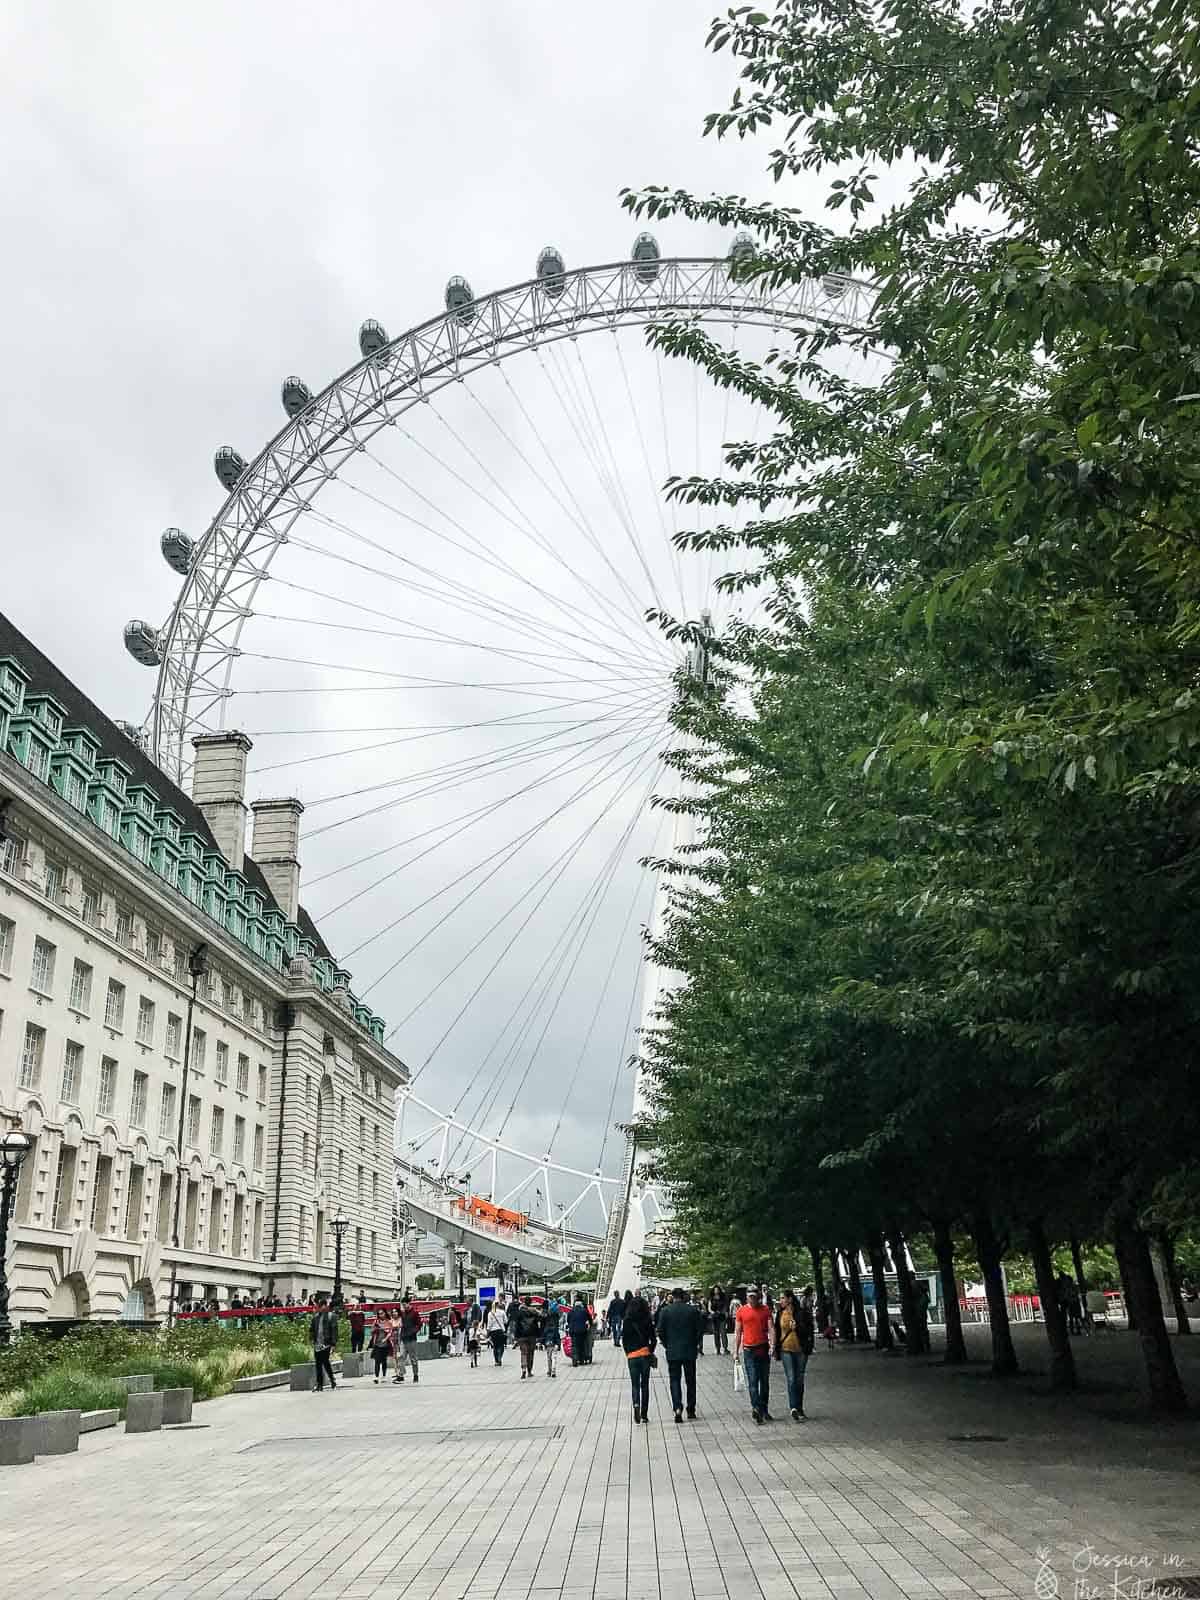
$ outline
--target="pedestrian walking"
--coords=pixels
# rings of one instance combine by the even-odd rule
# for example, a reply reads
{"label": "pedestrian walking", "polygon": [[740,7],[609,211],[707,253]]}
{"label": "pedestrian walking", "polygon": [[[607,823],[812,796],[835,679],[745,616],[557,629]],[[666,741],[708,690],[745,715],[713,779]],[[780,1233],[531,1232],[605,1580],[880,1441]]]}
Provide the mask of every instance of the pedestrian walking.
{"label": "pedestrian walking", "polygon": [[389,1359],[394,1352],[393,1330],[388,1320],[380,1310],[376,1316],[370,1331],[369,1346],[374,1368],[374,1381],[376,1385],[387,1379]]}
{"label": "pedestrian walking", "polygon": [[638,1295],[625,1305],[622,1327],[622,1343],[628,1363],[632,1392],[634,1424],[645,1423],[648,1419],[650,1371],[657,1363],[655,1352],[657,1339],[650,1307],[642,1296]]}
{"label": "pedestrian walking", "polygon": [[411,1367],[413,1384],[419,1383],[419,1365],[417,1346],[422,1330],[421,1313],[407,1300],[402,1307],[400,1322],[400,1345],[397,1353],[395,1382],[404,1383],[406,1367]]}
{"label": "pedestrian walking", "polygon": [[310,1340],[314,1354],[316,1392],[323,1392],[326,1379],[331,1390],[337,1387],[332,1369],[331,1359],[338,1340],[338,1325],[336,1313],[327,1305],[325,1294],[317,1296],[317,1308],[310,1322]]}
{"label": "pedestrian walking", "polygon": [[352,1305],[348,1313],[348,1319],[351,1341],[351,1353],[359,1353],[363,1351],[366,1338],[367,1316],[364,1301],[364,1297],[360,1295],[358,1301]]}
{"label": "pedestrian walking", "polygon": [[532,1303],[531,1298],[527,1293],[520,1302],[513,1323],[513,1333],[520,1355],[522,1380],[533,1377],[534,1353],[540,1338],[541,1319],[537,1310]]}
{"label": "pedestrian walking", "polygon": [[464,1315],[457,1307],[451,1306],[448,1315],[452,1341],[451,1354],[456,1357],[460,1357],[464,1354],[466,1328]]}
{"label": "pedestrian walking", "polygon": [[503,1355],[507,1340],[507,1321],[505,1308],[494,1303],[487,1316],[486,1329],[492,1347],[495,1367],[501,1367]]}
{"label": "pedestrian walking", "polygon": [[742,1359],[753,1417],[756,1424],[772,1420],[769,1411],[770,1364],[772,1351],[772,1317],[758,1288],[749,1288],[746,1304],[740,1306],[735,1316],[734,1360]]}
{"label": "pedestrian walking", "polygon": [[682,1424],[684,1416],[684,1392],[686,1388],[686,1409],[689,1420],[696,1419],[696,1362],[703,1334],[703,1318],[699,1308],[689,1300],[684,1289],[678,1286],[659,1311],[657,1322],[657,1332],[662,1344],[667,1364],[672,1407],[676,1424]]}
{"label": "pedestrian walking", "polygon": [[727,1320],[729,1314],[728,1299],[723,1290],[715,1284],[711,1290],[708,1302],[714,1340],[714,1351],[718,1354],[729,1354]]}
{"label": "pedestrian walking", "polygon": [[567,1315],[567,1326],[571,1341],[571,1363],[574,1368],[584,1364],[590,1359],[589,1340],[590,1323],[587,1307],[581,1296],[577,1296]]}
{"label": "pedestrian walking", "polygon": [[614,1291],[613,1297],[607,1309],[607,1325],[613,1341],[614,1347],[620,1348],[625,1305],[624,1299],[619,1291]]}
{"label": "pedestrian walking", "polygon": [[561,1342],[561,1309],[557,1299],[550,1299],[543,1309],[541,1333],[541,1343],[545,1354],[547,1375],[552,1378],[556,1376],[556,1361]]}
{"label": "pedestrian walking", "polygon": [[790,1417],[797,1422],[805,1421],[804,1400],[806,1366],[815,1346],[816,1327],[812,1301],[813,1289],[806,1285],[798,1301],[791,1289],[783,1292],[775,1327],[775,1356],[781,1361],[786,1382]]}

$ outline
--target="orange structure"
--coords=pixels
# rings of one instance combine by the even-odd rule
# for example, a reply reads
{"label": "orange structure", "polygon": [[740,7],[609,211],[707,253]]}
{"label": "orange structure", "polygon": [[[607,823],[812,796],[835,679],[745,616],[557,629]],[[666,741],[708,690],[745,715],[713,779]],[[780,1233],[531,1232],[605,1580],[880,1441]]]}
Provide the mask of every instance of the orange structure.
{"label": "orange structure", "polygon": [[515,1232],[524,1230],[528,1223],[528,1215],[500,1207],[479,1196],[472,1195],[466,1199],[457,1199],[453,1202],[454,1208],[462,1211],[469,1215]]}

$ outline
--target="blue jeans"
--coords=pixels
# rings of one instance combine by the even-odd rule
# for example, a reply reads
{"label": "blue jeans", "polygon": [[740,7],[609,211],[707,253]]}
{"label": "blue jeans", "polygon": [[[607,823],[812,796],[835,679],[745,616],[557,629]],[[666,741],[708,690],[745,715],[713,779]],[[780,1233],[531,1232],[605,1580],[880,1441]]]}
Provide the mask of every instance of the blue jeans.
{"label": "blue jeans", "polygon": [[623,1318],[618,1317],[614,1319],[610,1318],[609,1326],[613,1341],[614,1346],[619,1347],[621,1343],[623,1324]]}
{"label": "blue jeans", "polygon": [[631,1384],[633,1406],[638,1408],[643,1416],[647,1415],[649,1398],[651,1363],[650,1356],[635,1356],[628,1358],[628,1362]]}
{"label": "blue jeans", "polygon": [[770,1371],[770,1357],[766,1347],[757,1347],[750,1349],[743,1347],[742,1356],[748,1391],[752,1411],[764,1413],[768,1410]]}
{"label": "blue jeans", "polygon": [[790,1352],[786,1350],[780,1353],[787,1386],[789,1410],[803,1411],[805,1376],[808,1354],[804,1352]]}

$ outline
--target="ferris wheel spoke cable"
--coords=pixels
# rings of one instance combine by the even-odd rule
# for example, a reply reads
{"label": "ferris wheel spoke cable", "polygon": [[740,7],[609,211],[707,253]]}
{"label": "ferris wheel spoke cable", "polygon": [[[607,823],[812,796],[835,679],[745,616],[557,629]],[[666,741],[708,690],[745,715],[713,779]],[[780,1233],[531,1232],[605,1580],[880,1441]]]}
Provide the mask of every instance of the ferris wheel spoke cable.
{"label": "ferris wheel spoke cable", "polygon": [[645,470],[649,491],[654,504],[664,544],[670,555],[681,606],[686,609],[684,581],[680,553],[673,540],[667,522],[664,507],[662,486],[655,483],[646,436],[641,417],[641,409],[636,403],[619,336],[614,341],[629,409],[634,417],[642,462]]}
{"label": "ferris wheel spoke cable", "polygon": [[[362,992],[364,998],[398,966],[414,952],[477,892],[483,883],[490,881],[502,867],[508,865],[530,839],[534,837],[551,821],[565,811],[586,793],[594,793],[595,789],[608,781],[613,774],[604,774],[601,768],[601,774],[592,776],[579,786],[570,797],[512,842],[508,855],[501,861],[477,884],[455,903],[446,913],[399,956],[375,979]],[[635,755],[616,768],[618,773],[625,770],[631,763],[646,753],[647,748],[661,737],[661,728],[656,728],[649,741],[638,744]],[[352,955],[376,938],[382,937],[410,915],[411,911],[396,919],[371,940],[366,941],[347,954]],[[492,927],[484,937],[488,937],[507,917],[531,890],[526,890]],[[389,1038],[415,1014],[426,1001],[422,1001],[402,1018],[391,1031]],[[607,756],[608,761],[615,761],[624,751],[618,751]],[[591,823],[584,831],[583,838],[597,824]],[[531,888],[541,881],[540,876]],[[601,817],[605,814],[602,807]],[[443,978],[436,987],[440,987]]]}
{"label": "ferris wheel spoke cable", "polygon": [[[457,777],[470,773],[470,781],[496,767],[524,764],[516,759],[521,752],[533,750],[546,754],[544,747],[563,737],[557,732],[536,735],[509,745],[506,749],[482,760],[474,754],[456,757],[440,765],[343,792],[319,797],[307,802],[307,810],[319,805],[359,797],[391,788],[417,783],[426,778],[446,776]],[[631,705],[630,714],[634,714],[644,704],[650,704],[654,697],[652,691],[644,691]],[[612,732],[595,737],[613,737]],[[309,837],[324,830],[313,830]]]}
{"label": "ferris wheel spoke cable", "polygon": [[[427,1055],[413,1081],[427,1068],[449,1036],[525,931],[534,916],[561,879],[561,869],[534,904]],[[453,1114],[457,1114],[495,1049],[520,1011],[541,972],[534,974],[524,993],[513,1008],[496,1037],[496,1041],[455,1104]],[[649,756],[644,756],[634,769],[611,803],[616,804],[634,783],[647,764],[651,765],[650,777],[643,800],[648,797],[661,764]],[[572,847],[563,867],[568,865],[592,831],[588,827]],[[620,852],[642,808],[640,804],[634,813],[633,822],[609,859],[618,861]],[[564,939],[578,912],[573,912],[566,925],[553,942],[555,946],[562,947]],[[469,952],[460,962],[461,967],[473,952]]]}
{"label": "ferris wheel spoke cable", "polygon": [[[487,1052],[483,1057],[455,1103],[452,1114],[456,1116],[485,1072],[509,1031],[524,1011],[538,985],[542,983],[542,991],[534,1001],[523,1021],[518,1024],[516,1032],[492,1078],[484,1082],[482,1091],[473,1111],[465,1120],[473,1127],[482,1127],[497,1101],[512,1062],[531,1026],[546,992],[543,963],[531,976],[523,992],[512,1007]],[[647,798],[662,768],[661,758],[650,751],[631,775],[622,789],[632,787],[648,763],[651,770],[645,793]],[[536,910],[542,904],[555,884],[551,884],[506,946],[491,970],[508,954]],[[580,913],[577,906],[551,942],[551,948],[562,949],[568,932]]]}
{"label": "ferris wheel spoke cable", "polygon": [[[450,827],[454,831],[353,895],[322,912],[322,917],[330,917],[355,901],[391,880],[395,876],[464,832],[478,820],[495,814],[511,801],[523,797],[560,777],[585,768],[600,758],[593,756],[577,760],[570,756],[566,762],[508,795],[454,818],[441,822],[409,838],[387,846],[351,864],[355,866]],[[467,876],[493,858],[490,854],[461,876]],[[594,748],[598,741],[594,738],[580,742]],[[453,886],[460,878],[443,887],[440,893]],[[406,917],[422,907],[418,906],[405,913]],[[325,873],[322,878],[330,878],[335,873]],[[348,870],[340,867],[336,872]]]}
{"label": "ferris wheel spoke cable", "polygon": [[[647,885],[638,879],[629,900],[624,919],[617,937],[605,976],[578,1052],[574,1069],[561,1105],[553,1132],[546,1149],[552,1152],[576,1084],[581,1073],[589,1046],[610,988],[620,955],[626,947],[631,924],[639,904],[647,895]],[[666,820],[665,815],[660,821],[651,846],[650,854],[656,856]],[[654,890],[654,875],[648,872],[649,892],[652,898]],[[641,965],[639,960],[636,979],[640,979]],[[636,996],[638,983],[635,979],[634,990]]]}
{"label": "ferris wheel spoke cable", "polygon": [[[558,683],[577,681],[591,687],[598,687],[606,683],[629,682],[622,674],[588,679],[536,679],[493,682],[431,678],[351,663],[282,656],[271,652],[243,650],[239,652],[241,658],[330,671],[354,672],[371,677],[382,677],[412,686],[434,688],[460,688],[493,692],[512,692],[538,698],[556,698],[545,691]],[[304,690],[282,688],[274,692],[326,692],[320,686]],[[237,695],[271,692],[265,689],[240,690],[230,691]]]}

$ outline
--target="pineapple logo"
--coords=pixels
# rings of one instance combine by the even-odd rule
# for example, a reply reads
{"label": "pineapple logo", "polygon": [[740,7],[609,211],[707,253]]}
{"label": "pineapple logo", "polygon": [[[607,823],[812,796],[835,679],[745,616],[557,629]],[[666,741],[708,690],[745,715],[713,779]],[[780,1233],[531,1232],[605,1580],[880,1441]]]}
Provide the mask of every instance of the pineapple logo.
{"label": "pineapple logo", "polygon": [[1038,1600],[1056,1600],[1060,1588],[1056,1572],[1049,1564],[1049,1548],[1040,1546],[1035,1553],[1040,1564],[1035,1583],[1035,1594]]}

